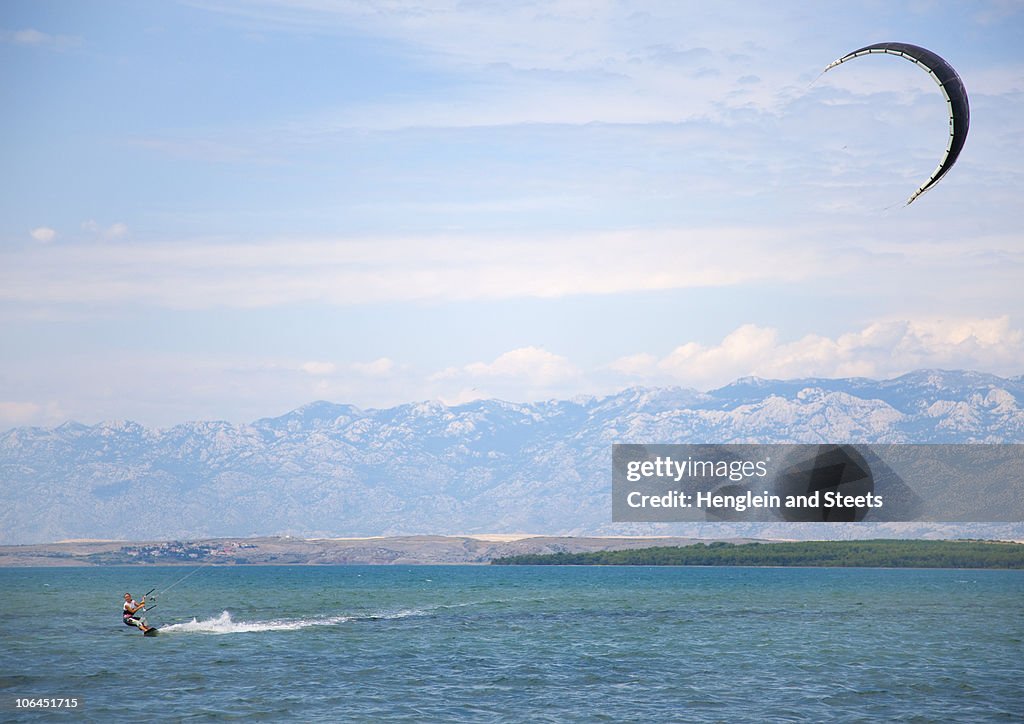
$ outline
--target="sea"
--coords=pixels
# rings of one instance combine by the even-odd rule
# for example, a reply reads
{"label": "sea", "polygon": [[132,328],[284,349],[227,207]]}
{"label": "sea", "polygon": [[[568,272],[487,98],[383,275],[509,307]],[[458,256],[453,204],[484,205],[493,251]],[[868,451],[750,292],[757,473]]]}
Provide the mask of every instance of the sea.
{"label": "sea", "polygon": [[[136,567],[0,569],[0,721],[73,721],[586,722],[1021,721],[1024,716],[1024,571],[818,568],[463,566],[262,566]],[[122,595],[127,591],[137,598],[155,587],[157,604],[145,615],[160,634],[149,638],[121,623]]]}

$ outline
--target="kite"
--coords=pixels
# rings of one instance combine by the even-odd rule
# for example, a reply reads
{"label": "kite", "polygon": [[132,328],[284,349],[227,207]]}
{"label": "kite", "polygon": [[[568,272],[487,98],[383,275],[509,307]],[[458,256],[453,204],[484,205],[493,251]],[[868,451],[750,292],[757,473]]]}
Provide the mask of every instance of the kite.
{"label": "kite", "polygon": [[907,200],[907,206],[936,184],[954,165],[964,145],[968,133],[970,117],[967,93],[961,78],[948,62],[933,52],[915,45],[896,42],[888,42],[870,45],[845,55],[827,66],[823,73],[849,60],[871,54],[884,53],[906,58],[926,70],[940,87],[946,99],[949,115],[949,137],[946,149],[935,171]]}

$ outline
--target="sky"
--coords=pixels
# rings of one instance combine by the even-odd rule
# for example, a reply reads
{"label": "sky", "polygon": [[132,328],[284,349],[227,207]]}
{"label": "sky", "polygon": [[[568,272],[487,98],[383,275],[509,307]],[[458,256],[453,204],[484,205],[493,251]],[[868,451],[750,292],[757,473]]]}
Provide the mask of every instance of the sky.
{"label": "sky", "polygon": [[[891,377],[919,368],[971,369],[1006,376],[1024,375],[1024,2],[720,2],[366,2],[283,0],[162,2],[4,0],[0,13],[0,427],[128,419],[157,427],[200,418],[246,422],[324,399],[371,409],[432,398],[454,405],[481,397],[525,401],[607,394],[634,385],[713,389],[740,377]],[[857,59],[819,75],[829,62],[853,50],[882,40],[914,43],[932,49],[956,67],[971,97],[970,135],[954,170],[908,207],[903,203],[937,166],[949,134],[945,100],[928,74],[904,59],[884,55]]]}

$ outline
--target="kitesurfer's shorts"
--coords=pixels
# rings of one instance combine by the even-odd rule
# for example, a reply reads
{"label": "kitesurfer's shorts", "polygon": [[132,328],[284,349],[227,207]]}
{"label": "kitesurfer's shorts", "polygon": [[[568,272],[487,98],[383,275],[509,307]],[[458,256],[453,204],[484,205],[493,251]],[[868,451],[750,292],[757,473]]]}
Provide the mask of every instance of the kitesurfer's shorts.
{"label": "kitesurfer's shorts", "polygon": [[137,627],[141,629],[145,623],[141,619],[134,617],[124,617],[123,621],[125,625]]}

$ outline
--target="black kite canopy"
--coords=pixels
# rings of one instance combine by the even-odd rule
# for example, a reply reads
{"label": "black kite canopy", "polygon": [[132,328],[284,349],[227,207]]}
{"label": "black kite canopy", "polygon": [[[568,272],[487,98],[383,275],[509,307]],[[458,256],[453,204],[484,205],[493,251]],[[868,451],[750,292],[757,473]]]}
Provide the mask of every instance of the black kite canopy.
{"label": "black kite canopy", "polygon": [[944,92],[949,114],[949,138],[946,149],[938,166],[928,179],[908,198],[907,205],[932,187],[952,168],[962,149],[968,133],[970,116],[968,98],[963,82],[955,70],[941,57],[929,50],[912,44],[893,42],[887,42],[870,45],[843,56],[826,67],[825,72],[849,60],[866,55],[881,53],[894,55],[908,59],[927,71]]}

